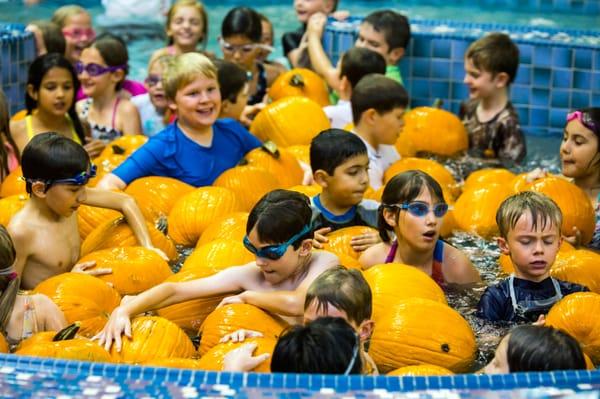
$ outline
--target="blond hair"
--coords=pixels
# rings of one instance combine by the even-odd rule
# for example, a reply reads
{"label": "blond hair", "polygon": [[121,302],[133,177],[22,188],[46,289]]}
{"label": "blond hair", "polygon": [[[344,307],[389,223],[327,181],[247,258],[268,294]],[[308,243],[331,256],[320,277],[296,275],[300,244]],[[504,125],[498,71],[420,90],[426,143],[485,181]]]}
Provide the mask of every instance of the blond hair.
{"label": "blond hair", "polygon": [[526,191],[514,195],[504,200],[501,204],[496,214],[496,221],[501,235],[505,240],[509,231],[515,227],[521,217],[528,212],[532,218],[532,229],[537,229],[538,220],[541,222],[541,230],[545,229],[548,224],[556,226],[560,229],[562,222],[562,212],[556,203],[550,198],[543,194],[530,191]]}
{"label": "blond hair", "polygon": [[83,14],[81,13],[89,14],[83,7],[76,5],[66,5],[57,9],[54,13],[52,17],[51,22],[57,24],[60,28],[64,28],[67,19],[76,15]]}
{"label": "blond hair", "polygon": [[162,78],[165,92],[168,99],[174,101],[177,91],[190,83],[200,76],[211,79],[217,80],[217,70],[214,64],[204,55],[197,53],[186,53],[181,55],[176,56],[174,60],[168,67]]}
{"label": "blond hair", "polygon": [[[172,19],[177,10],[182,7],[194,7],[199,13],[201,17],[202,23],[202,37],[199,42],[204,46],[207,40],[208,36],[208,19],[205,7],[200,1],[194,0],[177,0],[169,9],[167,14],[166,23],[166,29],[168,30],[172,21]],[[171,37],[169,37],[169,45],[173,44],[173,41]]]}

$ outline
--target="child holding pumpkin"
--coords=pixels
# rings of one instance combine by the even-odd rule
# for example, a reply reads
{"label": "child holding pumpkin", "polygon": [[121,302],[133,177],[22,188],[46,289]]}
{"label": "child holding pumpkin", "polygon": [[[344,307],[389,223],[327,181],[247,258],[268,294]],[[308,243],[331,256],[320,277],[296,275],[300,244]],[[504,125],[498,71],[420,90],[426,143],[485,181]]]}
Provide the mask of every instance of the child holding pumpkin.
{"label": "child holding pumpkin", "polygon": [[[358,260],[365,269],[381,263],[401,263],[414,266],[428,274],[442,287],[449,283],[458,284],[467,284],[480,282],[480,275],[463,252],[439,239],[443,216],[447,213],[449,207],[445,200],[439,183],[423,171],[411,170],[394,176],[385,186],[382,196],[382,203],[379,208],[378,219],[379,234],[383,242],[375,245],[364,252]],[[394,232],[395,240],[390,233]]]}
{"label": "child holding pumpkin", "polygon": [[[125,194],[89,188],[85,187],[89,179],[95,175],[95,166],[91,164],[89,156],[82,146],[70,139],[56,133],[43,133],[33,137],[22,153],[22,167],[29,199],[21,210],[13,216],[8,227],[16,249],[15,271],[21,276],[21,286],[26,289],[32,289],[39,283],[52,276],[69,271],[83,271],[94,265],[89,263],[73,266],[80,256],[80,238],[77,219],[77,208],[82,204],[113,209],[122,211],[141,245],[154,250],[167,259],[166,255],[153,247],[143,216],[134,199]],[[105,274],[110,270],[92,270],[89,274]]]}
{"label": "child holding pumpkin", "polygon": [[554,201],[540,193],[526,191],[512,196],[503,201],[495,216],[501,236],[497,241],[502,253],[509,255],[514,266],[514,274],[497,284],[486,289],[479,302],[477,313],[479,317],[492,321],[521,322],[530,322],[541,321],[552,305],[565,296],[574,292],[588,291],[587,287],[551,278],[550,269],[556,258],[561,242],[560,227],[562,223],[562,213]]}
{"label": "child holding pumpkin", "polygon": [[231,293],[221,304],[240,303],[247,303],[281,316],[293,324],[299,324],[303,315],[303,307],[307,290],[311,283],[324,271],[339,264],[336,256],[327,252],[312,252],[311,208],[309,198],[300,193],[286,190],[275,190],[262,197],[249,214],[245,236],[243,242],[246,248],[257,256],[255,261],[242,266],[231,267],[211,276],[187,282],[173,283],[162,283],[128,300],[113,311],[107,324],[97,337],[102,345],[109,350],[114,340],[118,351],[121,347],[121,334],[131,337],[131,328],[130,317],[149,310],[160,308],[196,298],[216,296]]}

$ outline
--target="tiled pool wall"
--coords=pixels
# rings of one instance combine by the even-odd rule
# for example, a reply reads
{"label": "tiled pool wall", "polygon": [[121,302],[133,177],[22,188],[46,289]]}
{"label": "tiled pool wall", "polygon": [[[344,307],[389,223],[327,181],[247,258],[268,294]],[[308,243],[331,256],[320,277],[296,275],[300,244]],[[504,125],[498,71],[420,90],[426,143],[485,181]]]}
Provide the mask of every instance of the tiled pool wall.
{"label": "tiled pool wall", "polygon": [[545,11],[554,12],[585,13],[600,13],[600,0],[456,0],[452,1],[444,0],[414,0],[407,2],[412,3],[418,2],[423,5],[433,5],[446,6],[449,4],[486,7],[500,7],[508,9],[521,10],[527,10],[535,12],[541,12]]}
{"label": "tiled pool wall", "polygon": [[[566,114],[572,109],[600,105],[600,31],[583,31],[490,24],[463,23],[452,21],[440,21],[422,20],[411,21],[412,39],[405,55],[400,64],[403,80],[411,98],[411,107],[433,104],[436,99],[442,99],[444,108],[457,113],[461,102],[468,97],[468,90],[464,83],[464,55],[468,45],[486,32],[499,31],[509,33],[520,49],[520,65],[515,82],[511,86],[510,97],[518,112],[525,133],[535,135],[562,134]],[[327,26],[324,38],[325,51],[335,60],[354,43],[358,19],[351,23],[343,24],[334,23]]]}
{"label": "tiled pool wall", "polygon": [[0,23],[0,67],[1,87],[7,97],[10,113],[12,114],[24,108],[24,95],[26,87],[27,77],[29,65],[36,57],[35,41],[32,33],[24,31],[25,26],[21,24]]}

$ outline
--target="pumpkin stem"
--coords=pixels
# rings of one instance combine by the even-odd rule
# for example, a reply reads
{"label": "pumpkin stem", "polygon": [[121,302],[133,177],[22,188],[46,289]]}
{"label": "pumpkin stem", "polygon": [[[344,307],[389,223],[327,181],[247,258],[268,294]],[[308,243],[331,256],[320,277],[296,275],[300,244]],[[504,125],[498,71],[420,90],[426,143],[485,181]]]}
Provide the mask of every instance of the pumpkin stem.
{"label": "pumpkin stem", "polygon": [[280,155],[280,153],[276,144],[272,141],[268,140],[268,141],[264,142],[262,146],[261,147],[262,150],[266,152],[272,156],[276,159],[279,159]]}
{"label": "pumpkin stem", "polygon": [[126,150],[126,149],[118,145],[114,144],[115,145],[111,145],[113,153],[114,154],[118,155],[122,155],[125,154]]}
{"label": "pumpkin stem", "polygon": [[303,88],[305,85],[304,79],[302,75],[300,74],[295,74],[291,77],[290,81],[290,85],[294,87],[298,87]]}
{"label": "pumpkin stem", "polygon": [[81,324],[79,321],[76,322],[66,327],[60,331],[54,336],[52,340],[53,342],[73,339],[76,335],[80,328]]}
{"label": "pumpkin stem", "polygon": [[433,103],[432,107],[434,108],[441,109],[443,105],[443,99],[439,98],[436,98]]}

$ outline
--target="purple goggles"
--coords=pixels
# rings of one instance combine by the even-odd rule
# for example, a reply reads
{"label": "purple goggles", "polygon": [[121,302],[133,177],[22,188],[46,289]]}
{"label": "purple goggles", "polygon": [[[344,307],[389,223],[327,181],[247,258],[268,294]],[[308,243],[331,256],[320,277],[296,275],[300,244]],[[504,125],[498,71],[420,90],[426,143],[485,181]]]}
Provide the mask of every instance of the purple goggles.
{"label": "purple goggles", "polygon": [[88,75],[93,77],[101,75],[110,72],[114,72],[118,70],[125,69],[128,65],[123,65],[111,66],[105,67],[95,63],[85,64],[79,61],[75,63],[75,69],[77,74],[81,75],[84,71],[88,73]]}
{"label": "purple goggles", "polygon": [[567,115],[567,122],[570,122],[574,120],[578,120],[582,125],[596,134],[600,134],[600,128],[592,119],[589,113],[580,111],[575,111]]}

